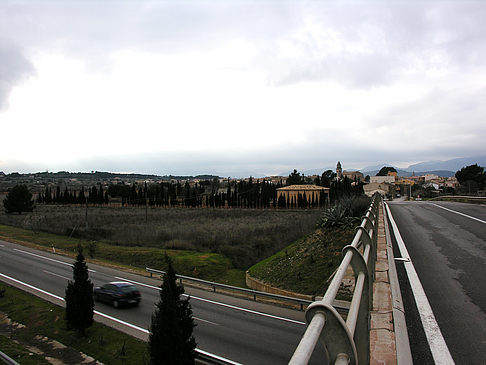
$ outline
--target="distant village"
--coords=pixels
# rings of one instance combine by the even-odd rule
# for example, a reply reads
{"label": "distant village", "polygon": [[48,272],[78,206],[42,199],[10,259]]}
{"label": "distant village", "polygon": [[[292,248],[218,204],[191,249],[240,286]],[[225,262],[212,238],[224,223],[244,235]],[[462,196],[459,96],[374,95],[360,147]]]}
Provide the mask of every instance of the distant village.
{"label": "distant village", "polygon": [[[48,188],[68,188],[76,191],[93,186],[97,186],[104,190],[108,190],[111,185],[132,185],[138,186],[165,183],[195,186],[212,184],[212,190],[226,191],[228,185],[240,182],[259,181],[270,185],[277,186],[281,189],[287,185],[287,179],[291,176],[270,176],[258,179],[249,177],[238,179],[222,177],[211,175],[185,176],[166,176],[114,173],[94,171],[90,173],[46,172],[48,171],[28,174],[14,173],[6,174],[0,171],[0,195],[5,195],[11,187],[21,184],[27,185],[33,194],[42,194]],[[339,161],[330,175],[335,181],[349,179],[353,185],[358,184],[362,185],[365,195],[372,196],[376,191],[389,198],[395,198],[404,195],[413,195],[451,193],[460,185],[455,177],[442,177],[434,174],[414,175],[405,177],[399,176],[396,171],[390,171],[384,176],[365,176],[359,171],[344,171]],[[322,185],[315,182],[320,180],[320,175],[302,176],[301,192],[310,190],[312,185]]]}

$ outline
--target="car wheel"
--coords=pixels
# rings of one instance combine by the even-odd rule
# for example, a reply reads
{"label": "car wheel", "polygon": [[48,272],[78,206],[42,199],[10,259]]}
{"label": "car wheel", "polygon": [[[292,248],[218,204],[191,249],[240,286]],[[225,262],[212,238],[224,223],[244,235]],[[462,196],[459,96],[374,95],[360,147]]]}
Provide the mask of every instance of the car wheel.
{"label": "car wheel", "polygon": [[97,294],[94,294],[93,297],[94,301],[97,302],[99,301],[99,298]]}
{"label": "car wheel", "polygon": [[113,305],[115,308],[119,308],[119,304],[120,305],[118,301],[116,300],[113,301]]}

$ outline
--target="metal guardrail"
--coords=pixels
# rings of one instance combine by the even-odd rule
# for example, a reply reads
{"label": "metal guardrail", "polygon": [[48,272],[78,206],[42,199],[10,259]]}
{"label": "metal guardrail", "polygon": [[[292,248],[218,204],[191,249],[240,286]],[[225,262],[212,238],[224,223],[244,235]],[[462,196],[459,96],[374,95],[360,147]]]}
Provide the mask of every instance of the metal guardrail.
{"label": "metal guardrail", "polygon": [[435,201],[439,200],[440,201],[456,201],[470,203],[486,203],[486,196],[468,196],[466,195],[462,196],[445,195],[441,196],[435,197],[429,200]]}
{"label": "metal guardrail", "polygon": [[[216,288],[220,288],[228,290],[235,291],[242,293],[248,294],[253,296],[253,299],[255,302],[257,297],[265,297],[283,301],[295,303],[300,304],[300,309],[303,310],[304,305],[309,306],[313,301],[304,299],[286,296],[270,293],[258,291],[250,289],[242,288],[224,284],[208,281],[201,279],[190,277],[182,275],[176,275],[182,284],[182,280],[190,281],[205,285],[211,287],[215,293],[216,292]],[[165,272],[156,269],[146,268],[146,271],[150,273],[152,278],[152,274],[161,275],[161,276],[165,274]],[[348,308],[343,308],[336,306],[341,309],[346,309]]]}
{"label": "metal guardrail", "polygon": [[5,364],[12,365],[20,365],[20,364],[16,362],[16,361],[12,359],[7,355],[1,351],[0,352],[0,360],[2,360]]}
{"label": "metal guardrail", "polygon": [[[374,276],[376,257],[378,218],[378,212],[381,196],[376,193],[353,239],[352,243],[343,249],[344,257],[333,278],[322,300],[313,302],[307,309],[306,313],[307,329],[288,365],[302,365],[308,363],[317,343],[319,339],[326,349],[329,364],[346,365],[369,364],[369,318],[372,305],[372,283]],[[349,265],[351,265],[355,279],[355,287],[349,311],[345,322],[333,304]]]}

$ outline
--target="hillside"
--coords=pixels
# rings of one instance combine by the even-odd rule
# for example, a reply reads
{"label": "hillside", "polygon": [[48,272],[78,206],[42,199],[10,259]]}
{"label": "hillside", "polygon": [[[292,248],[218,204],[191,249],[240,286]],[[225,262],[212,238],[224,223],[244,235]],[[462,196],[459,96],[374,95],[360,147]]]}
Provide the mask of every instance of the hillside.
{"label": "hillside", "polygon": [[345,230],[341,229],[318,229],[272,256],[252,266],[248,271],[251,276],[272,286],[302,294],[313,295],[323,295],[327,286],[327,281],[342,260],[342,249],[352,241],[354,234],[352,229]]}

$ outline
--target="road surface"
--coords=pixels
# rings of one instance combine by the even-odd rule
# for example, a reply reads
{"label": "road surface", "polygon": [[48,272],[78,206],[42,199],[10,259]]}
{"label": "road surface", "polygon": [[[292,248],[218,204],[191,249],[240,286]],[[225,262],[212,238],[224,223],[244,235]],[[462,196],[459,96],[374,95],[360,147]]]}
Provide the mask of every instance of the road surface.
{"label": "road surface", "polygon": [[[299,342],[305,330],[304,312],[274,306],[187,287],[185,292],[191,296],[191,304],[197,326],[194,332],[198,349],[211,353],[242,364],[287,364]],[[0,240],[0,280],[9,282],[14,279],[63,298],[68,280],[72,280],[72,259],[61,256],[35,250]],[[129,329],[123,323],[117,326],[140,338],[146,338],[155,303],[159,300],[158,290],[161,284],[160,280],[132,274],[93,264],[88,264],[90,279],[97,286],[110,281],[128,280],[134,282],[141,291],[142,299],[140,306],[133,308],[116,309],[104,303],[95,303],[95,310],[118,319],[133,326]],[[312,363],[319,363],[319,356],[324,357],[324,351],[319,346],[312,359]]]}
{"label": "road surface", "polygon": [[[433,342],[441,335],[447,348],[439,348],[436,352],[438,359],[448,351],[456,364],[486,364],[486,206],[451,202],[389,202],[388,205],[410,257],[411,263],[397,260],[396,264],[404,303],[413,359],[415,364],[452,363],[445,360],[441,361],[437,359],[429,345],[431,336]],[[440,330],[427,335],[428,324],[423,325],[423,311],[417,308],[418,299],[414,295],[411,282],[407,276],[407,266],[414,267],[427,298],[436,321]],[[395,258],[400,258],[403,254],[397,245],[397,232],[394,236],[394,250]]]}

